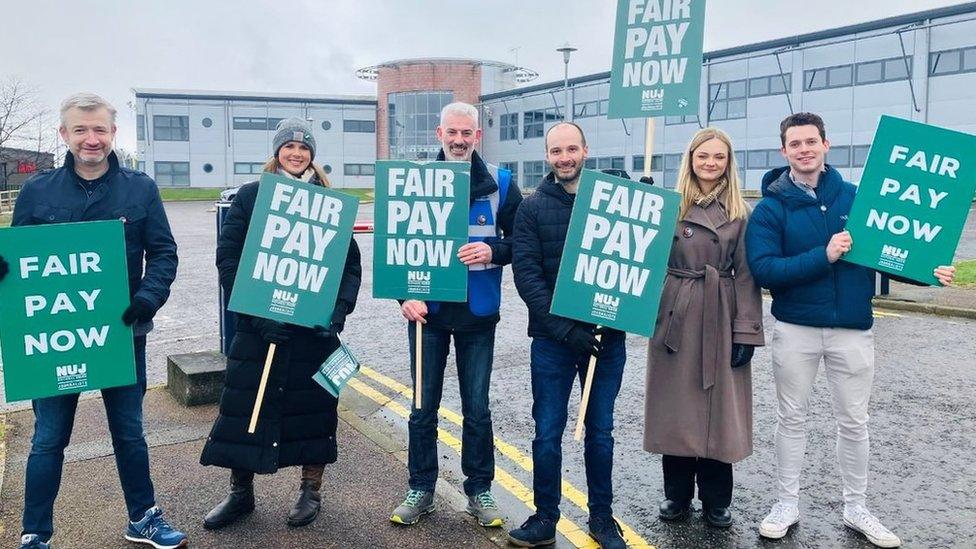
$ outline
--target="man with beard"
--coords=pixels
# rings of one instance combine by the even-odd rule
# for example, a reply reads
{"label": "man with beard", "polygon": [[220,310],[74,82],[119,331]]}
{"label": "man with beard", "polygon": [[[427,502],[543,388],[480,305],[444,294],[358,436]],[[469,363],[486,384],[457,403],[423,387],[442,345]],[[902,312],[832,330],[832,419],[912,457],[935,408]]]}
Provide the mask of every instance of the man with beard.
{"label": "man with beard", "polygon": [[[81,92],[67,98],[60,107],[60,134],[69,150],[62,167],[36,175],[24,184],[15,206],[12,225],[17,226],[120,219],[124,227],[129,289],[131,303],[122,314],[122,321],[133,328],[137,384],[101,390],[128,515],[125,539],[163,549],[185,547],[187,536],[168,525],[157,505],[150,475],[148,449],[143,428],[143,397],[146,390],[146,341],[155,313],[166,301],[177,272],[177,250],[155,182],[145,174],[121,166],[113,149],[116,111],[103,97]],[[32,400],[35,422],[31,448],[26,467],[26,481],[21,548],[46,549],[53,532],[53,510],[61,479],[65,449],[70,440],[78,397],[78,393]],[[0,280],[5,270],[0,257]]]}
{"label": "man with beard", "polygon": [[422,383],[423,409],[413,408],[409,418],[409,490],[404,501],[393,512],[389,520],[399,524],[415,524],[421,516],[434,510],[433,492],[438,475],[437,421],[450,342],[453,335],[463,416],[461,469],[465,475],[464,490],[468,498],[467,510],[484,527],[500,527],[504,520],[489,489],[495,475],[493,433],[488,394],[493,358],[495,327],[499,320],[502,266],[512,262],[511,238],[515,214],[523,198],[510,172],[486,163],[474,149],[481,137],[477,111],[472,105],[458,102],[444,106],[436,134],[443,147],[436,160],[470,162],[470,188],[469,243],[460,247],[457,256],[468,268],[468,300],[462,303],[405,300],[400,307],[407,321],[412,376],[415,372],[415,322],[422,323],[423,368]]}
{"label": "man with beard", "polygon": [[602,328],[602,342],[596,339],[596,326],[553,315],[549,313],[564,243],[582,169],[588,152],[583,131],[574,123],[558,123],[546,133],[546,159],[551,169],[538,188],[519,208],[515,223],[513,266],[516,288],[529,309],[528,335],[533,338],[530,357],[533,404],[532,412],[535,423],[533,488],[536,511],[521,527],[508,533],[510,541],[518,546],[532,547],[554,543],[560,512],[562,456],[561,443],[567,420],[569,399],[575,379],[584,382],[591,355],[597,358],[585,425],[584,458],[588,489],[589,533],[604,548],[625,548],[621,530],[612,515],[613,408],[620,388],[626,356],[624,332]]}

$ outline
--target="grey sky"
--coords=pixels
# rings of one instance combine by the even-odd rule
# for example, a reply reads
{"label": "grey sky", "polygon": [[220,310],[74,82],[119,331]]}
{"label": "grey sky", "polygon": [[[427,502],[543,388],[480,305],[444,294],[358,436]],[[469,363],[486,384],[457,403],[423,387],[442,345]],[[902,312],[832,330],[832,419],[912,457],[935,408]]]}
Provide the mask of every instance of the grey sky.
{"label": "grey sky", "polygon": [[[566,41],[579,48],[570,62],[570,76],[610,70],[614,0],[499,0],[486,2],[331,0],[254,1],[204,0],[97,0],[87,3],[36,0],[5,5],[3,31],[0,35],[0,77],[17,76],[40,89],[42,100],[53,110],[64,95],[85,89],[103,95],[119,107],[119,145],[134,151],[134,112],[126,105],[132,98],[130,87],[145,87],[344,94],[375,94],[375,84],[355,79],[355,69],[393,59],[430,56],[487,58],[515,63],[517,46],[518,63],[540,72],[539,83],[563,78],[562,58],[554,49]],[[704,50],[719,49],[960,3],[952,0],[825,0],[803,3],[778,0],[708,0]]]}

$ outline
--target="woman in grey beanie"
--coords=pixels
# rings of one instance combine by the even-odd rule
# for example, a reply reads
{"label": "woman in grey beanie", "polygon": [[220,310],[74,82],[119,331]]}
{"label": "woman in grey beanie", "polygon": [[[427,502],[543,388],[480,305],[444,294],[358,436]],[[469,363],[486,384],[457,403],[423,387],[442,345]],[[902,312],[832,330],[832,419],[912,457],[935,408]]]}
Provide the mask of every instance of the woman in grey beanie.
{"label": "woman in grey beanie", "polygon": [[[320,509],[320,489],[325,464],[336,462],[337,399],[311,379],[316,370],[339,345],[337,334],[343,330],[346,318],[355,306],[361,278],[361,257],[356,241],[351,239],[334,310],[328,326],[317,326],[312,329],[241,314],[236,314],[236,332],[229,350],[219,413],[201,455],[201,464],[231,468],[230,493],[204,517],[204,528],[217,529],[238,521],[255,509],[253,484],[254,474],[268,474],[289,466],[301,466],[301,481],[298,497],[287,518],[288,526],[304,526],[316,519]],[[326,187],[330,184],[322,168],[313,162],[316,144],[309,125],[304,120],[288,119],[279,123],[273,142],[273,157],[264,165],[264,171]],[[256,181],[242,186],[229,209],[219,236],[216,255],[221,284],[228,296],[232,290],[260,183]],[[265,404],[256,434],[250,435],[246,432],[250,411],[256,398],[262,369],[269,342],[278,345],[268,384],[279,387]]]}

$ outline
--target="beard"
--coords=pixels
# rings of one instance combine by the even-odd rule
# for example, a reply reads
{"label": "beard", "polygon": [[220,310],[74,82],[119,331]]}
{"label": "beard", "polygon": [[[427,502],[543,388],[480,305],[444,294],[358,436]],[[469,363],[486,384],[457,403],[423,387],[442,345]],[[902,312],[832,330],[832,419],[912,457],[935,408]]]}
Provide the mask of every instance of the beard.
{"label": "beard", "polygon": [[559,170],[554,168],[553,171],[554,177],[557,182],[561,184],[570,184],[578,180],[580,176],[582,168],[583,168],[582,164],[578,164],[575,168],[570,176],[566,177],[560,175]]}

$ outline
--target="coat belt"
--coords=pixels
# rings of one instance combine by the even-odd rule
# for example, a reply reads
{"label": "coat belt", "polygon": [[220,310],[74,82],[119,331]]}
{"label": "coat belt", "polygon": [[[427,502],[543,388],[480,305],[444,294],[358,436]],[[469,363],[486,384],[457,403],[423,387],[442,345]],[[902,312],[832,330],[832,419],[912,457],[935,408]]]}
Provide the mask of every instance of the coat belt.
{"label": "coat belt", "polygon": [[[704,278],[702,317],[702,335],[701,339],[702,351],[702,367],[703,389],[707,390],[714,386],[718,364],[718,337],[722,328],[718,307],[721,299],[719,278],[734,278],[731,270],[720,271],[711,265],[706,265],[704,270],[669,268],[667,274],[683,280],[675,301],[675,306],[664,342],[668,349],[674,352],[679,350],[684,318],[690,303],[692,285],[685,282]],[[710,332],[713,337],[707,337]]]}

